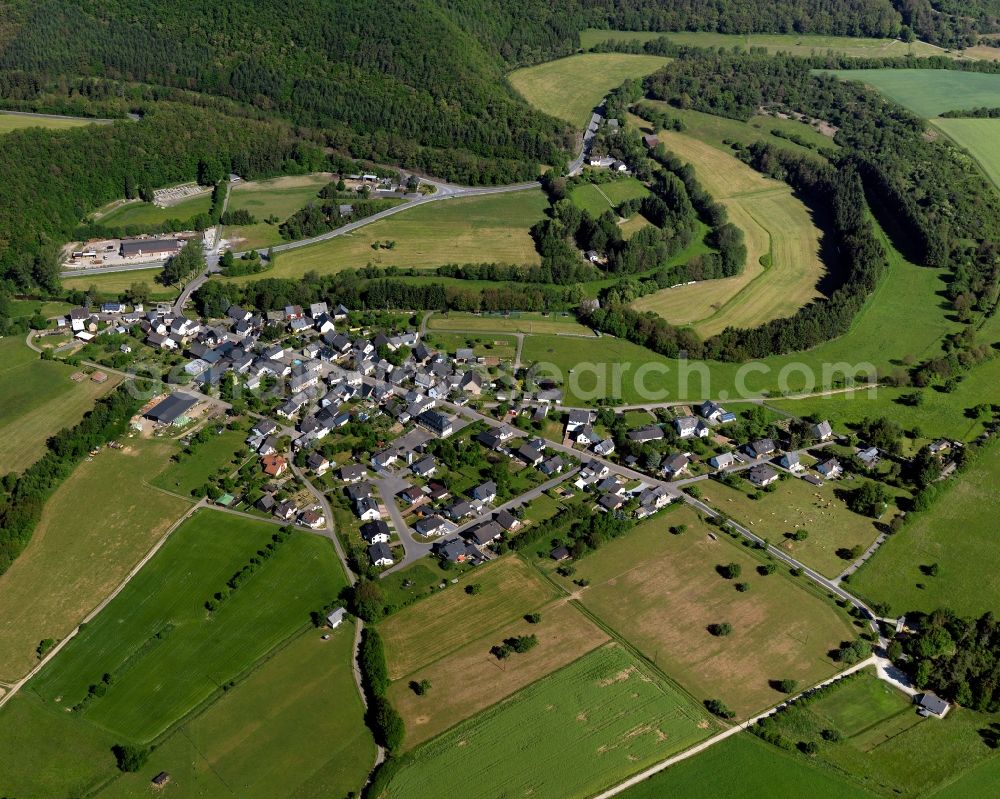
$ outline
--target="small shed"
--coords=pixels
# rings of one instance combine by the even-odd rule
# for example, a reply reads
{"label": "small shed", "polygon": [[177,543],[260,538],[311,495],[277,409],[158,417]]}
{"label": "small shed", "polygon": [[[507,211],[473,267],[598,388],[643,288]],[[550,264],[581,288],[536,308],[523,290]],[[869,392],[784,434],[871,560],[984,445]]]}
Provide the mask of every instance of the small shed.
{"label": "small shed", "polygon": [[337,628],[343,621],[346,615],[345,609],[341,607],[334,610],[327,615],[326,619],[328,626],[332,629]]}

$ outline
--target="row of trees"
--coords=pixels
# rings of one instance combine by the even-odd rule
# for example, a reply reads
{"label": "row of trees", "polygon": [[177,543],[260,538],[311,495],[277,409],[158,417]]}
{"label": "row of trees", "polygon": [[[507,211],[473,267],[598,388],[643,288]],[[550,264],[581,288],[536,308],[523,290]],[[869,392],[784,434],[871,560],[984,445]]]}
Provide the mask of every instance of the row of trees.
{"label": "row of trees", "polygon": [[367,700],[367,722],[374,734],[377,742],[391,752],[401,747],[405,734],[405,724],[386,696],[390,682],[385,658],[384,647],[379,633],[371,627],[367,627],[362,632],[361,643],[358,653],[358,663]]}

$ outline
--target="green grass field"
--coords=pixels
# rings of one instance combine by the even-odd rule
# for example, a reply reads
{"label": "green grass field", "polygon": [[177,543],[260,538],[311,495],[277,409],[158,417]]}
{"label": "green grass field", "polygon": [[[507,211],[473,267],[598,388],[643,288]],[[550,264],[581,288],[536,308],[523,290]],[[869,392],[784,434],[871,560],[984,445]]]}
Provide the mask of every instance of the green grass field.
{"label": "green grass field", "polygon": [[875,795],[834,774],[812,766],[805,758],[781,751],[761,741],[749,733],[741,733],[718,744],[690,759],[682,762],[621,793],[622,799],[662,799],[666,797],[683,797],[687,799],[716,799],[722,796],[732,799],[760,799],[764,797],[811,797],[815,799],[863,799]]}
{"label": "green grass field", "polygon": [[257,218],[258,224],[226,228],[224,235],[230,242],[231,248],[238,251],[250,248],[268,247],[283,242],[276,224],[268,224],[264,220],[272,216],[277,217],[282,222],[309,203],[318,200],[317,194],[331,179],[331,173],[317,173],[301,176],[289,176],[260,181],[241,182],[231,188],[228,210],[248,210]]}
{"label": "green grass field", "polygon": [[995,186],[1000,187],[1000,119],[956,118],[939,118],[934,120],[934,125],[942,130],[959,145],[967,150],[977,162]]}
{"label": "green grass field", "polygon": [[46,705],[29,692],[22,691],[0,710],[0,748],[9,755],[0,760],[0,795],[22,799],[69,799],[87,795],[95,785],[113,778],[117,771],[111,748],[117,741],[112,734],[74,718],[56,706]]}
{"label": "green grass field", "polygon": [[612,211],[621,203],[631,199],[637,199],[647,196],[649,192],[645,185],[635,178],[628,177],[601,184],[586,183],[572,189],[569,195],[574,204],[596,217],[608,211]]}
{"label": "green grass field", "polygon": [[65,427],[73,426],[91,409],[98,398],[107,394],[120,382],[120,378],[110,376],[107,382],[100,384],[87,380],[77,383],[69,378],[78,369],[52,361],[41,361],[38,354],[27,347],[22,336],[18,334],[0,339],[0,455],[4,472],[20,472],[44,454],[48,437]]}
{"label": "green grass field", "polygon": [[245,450],[244,441],[246,434],[241,430],[225,430],[222,434],[212,435],[208,441],[195,445],[194,454],[187,456],[180,454],[180,461],[173,461],[159,474],[152,481],[153,485],[186,496],[194,490],[203,487],[209,479],[222,470],[230,474],[245,458],[237,456]]}
{"label": "green grass field", "polygon": [[655,312],[675,324],[690,324],[702,337],[717,334],[728,326],[753,327],[775,318],[788,316],[818,296],[817,285],[825,270],[819,255],[819,231],[813,223],[808,210],[787,185],[763,176],[733,156],[688,134],[661,131],[658,135],[668,148],[693,166],[700,181],[712,196],[726,205],[732,221],[745,232],[748,258],[743,271],[734,277],[665,289],[643,297],[635,303],[636,309]]}
{"label": "green grass field", "polygon": [[172,219],[185,221],[199,214],[208,213],[211,205],[211,192],[206,192],[186,199],[171,206],[162,208],[150,203],[139,201],[125,202],[96,219],[104,228],[121,228],[132,225],[137,226],[156,226]]}
{"label": "green grass field", "polygon": [[[264,274],[231,279],[237,282],[259,280],[263,277],[298,277],[309,271],[328,273],[367,266],[433,267],[447,264],[485,263],[535,264],[540,260],[529,233],[529,228],[543,216],[547,201],[542,192],[532,190],[430,203],[407,210],[330,240],[279,254],[273,269]],[[394,249],[372,249],[372,242],[395,241]]]}
{"label": "green grass field", "polygon": [[410,762],[387,787],[387,796],[414,799],[436,796],[532,796],[541,799],[589,796],[652,763],[707,737],[715,726],[703,709],[663,682],[619,645],[606,645],[418,749]]}
{"label": "green grass field", "polygon": [[145,283],[150,290],[150,299],[155,300],[171,299],[177,295],[177,290],[169,286],[164,286],[156,281],[156,277],[161,273],[162,267],[148,269],[141,269],[94,275],[84,275],[62,279],[61,283],[64,289],[71,290],[88,291],[94,286],[102,297],[116,298],[135,283]]}
{"label": "green grass field", "polygon": [[100,681],[105,672],[115,677],[105,696],[95,699],[81,714],[82,718],[131,740],[146,741],[156,737],[270,650],[308,622],[308,613],[334,598],[345,583],[328,540],[298,531],[211,616],[203,604],[273,536],[276,526],[204,509],[182,525],[137,576],[29,685],[47,703],[70,708],[85,697],[89,685]]}
{"label": "green grass field", "polygon": [[593,331],[577,322],[573,316],[563,316],[551,313],[546,315],[535,312],[513,312],[509,316],[491,315],[481,315],[459,312],[450,312],[446,314],[435,314],[428,320],[428,330],[440,331],[487,332],[493,331],[509,333],[568,335],[594,337]]}
{"label": "green grass field", "polygon": [[1000,74],[979,73],[947,70],[893,69],[863,69],[859,70],[837,70],[831,72],[844,80],[862,81],[921,117],[934,117],[946,111],[971,109],[979,107],[994,107],[1000,105]]}
{"label": "green grass field", "polygon": [[595,107],[611,89],[618,87],[627,79],[644,77],[668,63],[668,59],[654,56],[608,53],[575,55],[534,66],[516,70],[508,75],[509,82],[529,103],[544,112],[569,123],[579,130],[585,128]]}
{"label": "green grass field", "polygon": [[[850,779],[881,796],[925,796],[935,789],[954,780],[979,764],[997,762],[997,756],[983,741],[978,732],[997,718],[957,707],[944,719],[921,719],[909,698],[877,679],[872,672],[866,670],[857,676],[838,684],[818,699],[805,705],[795,705],[774,717],[768,724],[794,742],[816,742],[820,748],[813,761],[833,773]],[[820,734],[823,729],[836,729],[843,738],[835,743],[824,742]],[[801,761],[810,762],[806,755],[796,755]]]}
{"label": "green grass field", "polygon": [[375,756],[375,746],[363,720],[363,709],[351,672],[354,627],[346,622],[324,642],[319,631],[312,630],[295,639],[202,713],[191,719],[156,749],[146,766],[139,773],[123,775],[98,795],[102,799],[132,798],[148,790],[149,776],[165,770],[171,775],[170,796],[210,799],[293,796],[303,799],[344,796],[361,789]]}
{"label": "green grass field", "polygon": [[[755,489],[746,481],[739,491],[715,482],[702,484],[706,501],[733,518],[751,527],[755,533],[765,537],[797,559],[828,577],[837,577],[851,562],[837,556],[837,550],[861,546],[866,549],[880,534],[874,520],[851,512],[835,493],[856,488],[862,483],[854,477],[824,483],[823,487],[816,487],[800,479],[790,479],[778,483],[775,492],[764,492],[760,500],[748,497]],[[807,530],[810,536],[804,541],[794,541],[783,536],[797,529]],[[891,504],[881,520],[885,522],[898,511]]]}
{"label": "green grass field", "polygon": [[958,780],[943,786],[941,789],[930,794],[935,799],[991,799],[995,796],[997,785],[1000,785],[1000,758],[992,757],[971,770]]}
{"label": "green grass field", "polygon": [[11,679],[24,675],[36,662],[35,649],[43,638],[62,638],[115,588],[166,531],[190,506],[189,502],[149,487],[147,481],[165,466],[170,452],[169,446],[152,442],[128,442],[128,451],[104,449],[92,460],[79,465],[47,502],[30,544],[0,579],[0,678]]}
{"label": "green grass field", "polygon": [[743,35],[708,32],[682,32],[620,31],[590,28],[580,33],[581,47],[586,50],[610,39],[645,42],[665,36],[672,41],[682,45],[709,48],[766,48],[770,53],[783,52],[798,56],[823,55],[830,51],[839,54],[860,57],[894,57],[912,54],[918,56],[941,55],[945,52],[938,48],[919,41],[909,45],[894,39],[883,39],[802,34],[761,34]]}
{"label": "green grass field", "polygon": [[[697,699],[720,698],[740,717],[747,717],[780,701],[783,696],[768,685],[770,680],[793,678],[803,687],[819,682],[838,670],[826,653],[854,635],[845,615],[781,569],[770,576],[759,576],[755,568],[761,563],[745,548],[705,524],[691,507],[679,506],[665,514],[643,522],[625,536],[611,541],[578,562],[573,579],[589,579],[590,585],[580,590],[567,579],[557,577],[601,623],[620,635]],[[745,594],[735,590],[734,583],[716,574],[715,566],[732,562],[741,564],[741,579],[751,586]],[[705,627],[724,621],[732,625],[732,633],[725,637],[713,637]],[[670,526],[687,525],[679,536],[669,532]]]}
{"label": "green grass field", "polygon": [[516,355],[517,339],[513,336],[489,333],[481,333],[471,334],[444,332],[430,332],[426,339],[426,343],[433,349],[443,350],[453,354],[457,348],[471,347],[477,357],[493,357],[513,361]]}
{"label": "green grass field", "polygon": [[[929,511],[918,515],[914,522],[887,540],[874,557],[851,578],[852,589],[870,598],[889,603],[895,614],[911,610],[931,611],[939,607],[948,607],[963,615],[977,615],[1000,604],[1000,553],[995,545],[995,520],[1000,507],[1000,497],[996,490],[1000,476],[1000,447],[994,445],[982,453],[981,458],[958,478],[946,493],[941,495]],[[919,567],[939,563],[940,571],[937,577],[924,576]]]}
{"label": "green grass field", "polygon": [[7,112],[0,112],[0,135],[26,128],[42,128],[50,130],[61,130],[95,124],[110,124],[112,120],[103,120],[84,118],[71,118],[40,114],[36,115],[30,114],[18,114]]}

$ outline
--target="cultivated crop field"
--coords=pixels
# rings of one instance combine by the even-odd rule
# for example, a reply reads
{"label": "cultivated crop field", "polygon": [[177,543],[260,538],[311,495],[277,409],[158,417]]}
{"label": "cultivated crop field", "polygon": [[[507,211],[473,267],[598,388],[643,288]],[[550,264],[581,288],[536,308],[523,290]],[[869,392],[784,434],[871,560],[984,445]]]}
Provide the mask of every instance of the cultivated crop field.
{"label": "cultivated crop field", "polygon": [[[817,742],[820,748],[815,760],[831,771],[852,779],[879,795],[923,796],[986,760],[998,760],[993,750],[984,743],[977,731],[996,721],[996,717],[956,707],[943,719],[922,719],[908,697],[878,680],[872,672],[867,670],[836,685],[819,698],[805,705],[795,705],[774,717],[768,724],[794,742]],[[835,743],[825,743],[820,734],[823,729],[836,729],[843,738]]]}
{"label": "cultivated crop field", "polygon": [[[538,609],[542,621],[531,625],[522,618],[499,629],[490,631],[392,685],[388,696],[407,724],[406,748],[411,749],[567,664],[608,641],[607,635],[564,599],[558,599]],[[533,649],[500,662],[489,649],[509,637],[536,634],[540,643]],[[428,680],[432,687],[425,696],[418,696],[410,687],[410,680],[417,682]],[[477,635],[479,631],[471,630],[468,635]],[[468,678],[456,679],[456,675],[463,675]]]}
{"label": "cultivated crop field", "polygon": [[940,118],[934,120],[934,125],[942,130],[951,138],[970,153],[996,187],[1000,187],[1000,119],[958,118]]}
{"label": "cultivated crop field", "polygon": [[[274,267],[264,275],[252,275],[232,279],[238,282],[246,282],[267,277],[299,277],[309,271],[328,273],[367,266],[434,267],[447,264],[488,263],[535,264],[540,261],[529,233],[529,228],[543,216],[548,201],[540,190],[522,191],[430,203],[409,209],[341,236],[315,244],[281,253],[276,259]],[[395,241],[393,249],[373,249],[372,243]]]}
{"label": "cultivated crop field", "polygon": [[545,334],[567,334],[594,337],[593,330],[582,325],[571,315],[563,316],[552,314],[545,315],[534,312],[513,312],[509,316],[489,315],[478,315],[460,312],[452,312],[445,314],[434,314],[428,321],[428,330],[451,331],[498,331],[508,333]]}
{"label": "cultivated crop field", "polygon": [[211,616],[203,604],[270,539],[277,526],[204,509],[180,527],[128,586],[29,685],[45,702],[70,708],[85,698],[89,685],[99,682],[105,672],[114,676],[105,696],[93,700],[81,713],[81,717],[137,742],[152,739],[306,623],[310,612],[330,601],[345,584],[328,539],[297,531]]}
{"label": "cultivated crop field", "polygon": [[[1000,447],[993,445],[983,452],[978,461],[961,474],[927,512],[918,514],[912,524],[888,539],[875,556],[852,578],[853,589],[873,600],[888,602],[893,612],[902,613],[911,610],[931,611],[940,607],[949,607],[961,615],[976,615],[1000,604],[1000,553],[995,540],[997,515],[1000,511],[1000,494],[996,491],[1000,478]],[[937,563],[941,568],[937,577],[925,576],[919,567]]]}
{"label": "cultivated crop field", "polygon": [[699,706],[661,680],[621,647],[611,643],[540,681],[414,752],[414,761],[389,784],[386,796],[413,799],[442,796],[532,796],[538,799],[566,799],[589,796],[652,763],[681,750],[710,735],[718,727]]}
{"label": "cultivated crop field", "polygon": [[[726,205],[735,224],[745,231],[748,261],[740,275],[720,280],[703,281],[693,285],[664,289],[642,298],[634,306],[641,310],[651,310],[678,324],[691,324],[703,337],[719,333],[728,326],[754,327],[768,320],[790,315],[819,295],[817,285],[826,269],[819,257],[819,231],[813,223],[808,210],[786,185],[761,175],[731,155],[686,134],[662,131],[658,134],[667,148],[694,166],[698,178],[713,197]],[[765,270],[761,265],[762,256],[771,264]]]}
{"label": "cultivated crop field", "polygon": [[[836,551],[860,546],[866,549],[875,540],[879,533],[874,520],[850,511],[836,493],[856,489],[862,481],[850,478],[827,481],[819,488],[801,479],[790,478],[777,483],[775,492],[764,492],[759,500],[747,496],[755,490],[749,482],[744,481],[740,491],[715,481],[704,485],[705,501],[751,529],[802,562],[831,578],[841,573],[852,562],[838,556]],[[802,542],[783,537],[798,529],[806,530],[810,536]],[[898,511],[891,505],[881,519],[884,523]]]}
{"label": "cultivated crop field", "polygon": [[331,633],[331,640],[321,641],[320,631],[311,630],[294,640],[156,748],[146,767],[136,774],[124,774],[97,795],[102,799],[130,798],[148,790],[149,775],[166,770],[171,776],[170,792],[176,796],[212,798],[232,797],[234,789],[243,797],[340,797],[359,790],[375,757],[375,746],[363,720],[363,708],[351,672],[354,627],[347,622]]}
{"label": "cultivated crop field", "polygon": [[199,214],[208,213],[211,205],[211,192],[207,191],[201,194],[187,198],[174,205],[162,208],[150,203],[137,200],[123,202],[105,214],[95,215],[96,222],[107,228],[123,228],[130,225],[154,227],[172,219],[185,221]]}
{"label": "cultivated crop field", "polygon": [[619,86],[627,79],[644,77],[668,63],[669,59],[656,56],[610,53],[590,53],[576,55],[516,70],[508,75],[509,82],[529,103],[544,112],[569,123],[579,130],[583,130],[589,121],[594,108],[610,90]]}
{"label": "cultivated crop field", "polygon": [[42,128],[52,130],[60,130],[84,126],[92,124],[110,124],[112,120],[102,120],[86,118],[77,118],[40,114],[20,114],[8,112],[0,112],[0,135],[26,128]]}
{"label": "cultivated crop field", "polygon": [[930,118],[947,111],[1000,106],[1000,74],[980,73],[948,70],[898,69],[860,69],[856,70],[835,70],[831,72],[842,79],[863,82],[920,116]]}
{"label": "cultivated crop field", "polygon": [[847,779],[813,765],[804,757],[782,751],[763,742],[747,731],[723,741],[692,758],[681,762],[622,793],[623,799],[662,799],[666,797],[683,797],[687,799],[716,799],[724,795],[728,799],[759,799],[766,796],[807,797],[814,799],[864,799],[875,796]]}
{"label": "cultivated crop field", "polygon": [[[720,698],[742,718],[779,702],[783,695],[771,688],[768,680],[795,679],[803,687],[816,683],[838,670],[826,653],[854,635],[846,617],[828,602],[796,584],[783,567],[770,576],[760,576],[755,568],[762,563],[729,537],[704,524],[690,507],[682,507],[642,523],[626,536],[612,541],[577,563],[574,579],[588,579],[591,585],[580,590],[565,579],[567,590],[578,590],[580,601],[602,622],[617,632],[696,698]],[[716,573],[716,566],[732,562],[741,565],[740,580],[727,580]],[[715,637],[706,630],[708,624],[729,623],[733,629],[729,636]],[[749,583],[749,590],[740,594],[733,585],[741,580]],[[670,526],[687,525],[687,530],[677,536],[669,531]]]}
{"label": "cultivated crop field", "polygon": [[[462,575],[456,585],[450,585],[435,595],[408,607],[390,617],[379,625],[379,631],[385,642],[389,676],[395,680],[409,675],[472,640],[496,630],[545,604],[555,596],[555,588],[549,585],[518,557],[505,557]],[[465,593],[464,586],[472,583],[481,585],[481,592],[473,596]]]}
{"label": "cultivated crop field", "polygon": [[580,33],[581,48],[588,49],[608,40],[645,42],[665,36],[677,44],[709,48],[766,48],[769,53],[782,52],[800,56],[823,55],[831,51],[838,54],[861,57],[896,57],[908,55],[925,56],[945,54],[940,48],[918,41],[908,45],[899,40],[891,39],[803,34],[758,34],[744,35],[701,32],[674,31],[665,33],[650,31],[622,31],[599,29],[586,29]]}
{"label": "cultivated crop field", "polygon": [[77,384],[69,378],[78,369],[52,361],[41,361],[38,354],[27,347],[21,334],[0,339],[0,454],[4,473],[12,471],[19,472],[29,466],[46,452],[46,439],[63,428],[75,425],[99,398],[109,393],[121,380],[112,374],[104,384],[98,384],[87,379]]}
{"label": "cultivated crop field", "polygon": [[190,506],[189,502],[154,489],[145,482],[165,466],[171,448],[161,443],[130,441],[126,451],[103,449],[92,461],[81,463],[48,500],[30,544],[0,579],[0,678],[11,679],[25,674],[36,663],[35,649],[43,638],[63,638],[116,587],[165,532]]}

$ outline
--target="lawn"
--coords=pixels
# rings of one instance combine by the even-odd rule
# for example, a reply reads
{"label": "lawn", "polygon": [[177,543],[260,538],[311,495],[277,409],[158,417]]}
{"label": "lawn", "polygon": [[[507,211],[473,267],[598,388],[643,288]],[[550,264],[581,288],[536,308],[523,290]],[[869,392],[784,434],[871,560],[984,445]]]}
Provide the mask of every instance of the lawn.
{"label": "lawn", "polygon": [[[521,618],[499,629],[490,631],[390,686],[389,698],[407,723],[406,748],[410,749],[489,707],[548,674],[568,664],[609,640],[607,635],[564,599],[558,599],[540,608],[541,621],[533,625]],[[500,661],[489,652],[490,648],[509,637],[532,634],[538,636],[539,644],[529,652]],[[411,680],[418,683],[427,679],[433,687],[423,696],[418,696],[410,686]],[[483,630],[467,630],[470,636],[478,635]]]}
{"label": "lawn", "polygon": [[257,218],[257,224],[248,226],[228,227],[224,233],[234,250],[265,247],[281,243],[283,240],[278,230],[278,224],[268,224],[264,220],[273,216],[282,222],[309,203],[318,200],[318,192],[331,181],[331,173],[317,173],[308,175],[280,177],[268,180],[235,183],[230,192],[228,211],[248,210]]}
{"label": "lawn", "polygon": [[737,276],[660,290],[636,301],[635,308],[656,312],[674,324],[691,324],[703,338],[719,333],[728,326],[753,327],[775,318],[788,316],[820,295],[817,286],[826,269],[819,256],[819,231],[813,223],[810,212],[785,184],[763,176],[728,153],[686,134],[662,131],[658,133],[666,147],[694,166],[698,178],[712,196],[726,205],[733,223],[744,231],[747,247],[747,260],[743,271]]}
{"label": "lawn", "polygon": [[[511,556],[489,563],[459,577],[457,585],[451,585],[429,598],[408,607],[390,617],[379,625],[379,631],[385,641],[389,675],[394,680],[406,677],[466,644],[471,640],[491,633],[541,606],[554,597],[556,591],[519,558]],[[470,584],[479,584],[482,590],[476,595],[468,595],[463,588]]]}
{"label": "lawn", "polygon": [[160,207],[150,203],[137,200],[124,202],[112,210],[96,219],[101,226],[107,228],[123,228],[129,226],[145,226],[154,227],[173,219],[186,221],[199,214],[207,214],[211,206],[211,191],[206,191],[198,195],[187,198],[170,207]]}
{"label": "lawn", "polygon": [[415,751],[412,760],[387,787],[386,796],[410,799],[444,796],[508,797],[519,796],[566,799],[588,796],[710,735],[716,726],[699,706],[662,681],[641,662],[619,646],[611,643],[541,680]]}
{"label": "lawn", "polygon": [[897,69],[862,69],[858,70],[833,70],[833,74],[845,80],[861,81],[918,115],[929,118],[937,116],[946,111],[1000,106],[1000,74],[980,73],[948,70]]}
{"label": "lawn", "polygon": [[917,56],[944,55],[944,50],[918,41],[908,45],[899,40],[856,37],[801,34],[760,34],[744,35],[707,32],[671,32],[603,30],[590,28],[580,32],[581,47],[586,50],[610,39],[645,42],[665,36],[676,44],[708,48],[766,48],[770,53],[783,52],[798,56],[823,55],[831,51],[838,54],[860,57],[896,57],[912,54]]}
{"label": "lawn", "polygon": [[434,331],[493,331],[509,333],[544,334],[561,334],[594,337],[593,330],[582,325],[572,316],[564,316],[531,312],[513,312],[508,315],[481,315],[459,312],[432,315],[428,322],[428,329]]}
{"label": "lawn", "polygon": [[941,118],[934,121],[934,125],[942,130],[952,139],[971,154],[996,187],[1000,187],[1000,119],[956,118]]}
{"label": "lawn", "polygon": [[170,299],[177,294],[177,290],[171,287],[162,285],[155,280],[161,272],[163,267],[148,269],[139,269],[92,275],[82,274],[78,277],[63,278],[61,282],[64,289],[69,290],[89,291],[91,287],[95,287],[102,297],[116,298],[135,283],[145,283],[150,290],[150,298],[154,300]]}
{"label": "lawn", "polygon": [[716,799],[724,795],[728,799],[759,799],[763,797],[810,797],[814,799],[863,799],[874,795],[846,780],[810,764],[802,757],[784,752],[761,741],[749,733],[740,733],[654,776],[621,794],[622,799],[662,799],[666,797],[683,797],[687,799]]}
{"label": "lawn", "polygon": [[[371,265],[427,268],[450,264],[485,263],[535,264],[541,262],[529,233],[529,228],[543,217],[547,201],[541,190],[521,191],[429,203],[409,209],[332,239],[279,254],[267,277],[299,277],[309,271],[329,273]],[[373,242],[396,242],[392,249],[372,249]],[[242,282],[262,279],[260,274],[231,279]]]}
{"label": "lawn", "polygon": [[182,525],[124,590],[29,685],[46,702],[72,708],[106,672],[114,676],[105,696],[95,699],[80,713],[83,718],[131,740],[147,741],[156,737],[305,624],[309,613],[333,599],[345,584],[329,540],[304,532],[296,532],[211,616],[203,605],[270,540],[277,526],[204,509]]}
{"label": "lawn", "polygon": [[573,188],[570,192],[569,197],[578,207],[589,212],[592,216],[597,217],[607,211],[612,211],[623,202],[632,199],[641,199],[650,193],[647,187],[635,178],[628,177],[602,184],[584,183]]}
{"label": "lawn", "polygon": [[93,406],[97,399],[109,393],[120,381],[119,377],[110,375],[106,383],[99,384],[87,379],[77,384],[69,378],[77,369],[57,362],[40,360],[39,355],[27,347],[22,335],[0,338],[0,459],[3,463],[3,472],[19,472],[29,466],[45,453],[47,439],[61,429],[75,425]]}
{"label": "lawn", "polygon": [[39,114],[18,114],[7,112],[0,112],[0,135],[26,128],[42,128],[52,130],[61,130],[95,124],[110,124],[113,120],[82,118],[72,118]]}
{"label": "lawn", "polygon": [[[962,615],[978,615],[1000,605],[1000,554],[995,539],[997,514],[1000,510],[1000,447],[992,445],[943,493],[929,511],[918,514],[912,524],[888,539],[878,552],[851,580],[852,589],[873,600],[888,602],[894,614],[913,610],[931,611],[939,607],[948,607]],[[924,576],[919,567],[939,563],[940,571],[937,577]]]}
{"label": "lawn", "polygon": [[213,475],[222,470],[228,474],[246,459],[242,456],[246,449],[244,445],[245,432],[241,430],[225,430],[223,433],[211,436],[208,441],[196,445],[192,456],[183,455],[180,451],[175,452],[175,457],[180,457],[179,461],[172,459],[169,465],[153,479],[153,485],[186,496],[205,485]]}
{"label": "lawn", "polygon": [[[781,701],[782,695],[769,686],[769,680],[794,679],[803,687],[819,682],[838,670],[826,653],[854,635],[847,618],[829,602],[797,584],[784,568],[769,576],[759,576],[755,569],[762,562],[727,536],[704,524],[690,507],[685,506],[649,520],[576,563],[574,580],[588,579],[591,585],[580,590],[564,579],[567,590],[575,590],[584,606],[698,699],[719,698],[743,718]],[[735,562],[742,567],[741,579],[751,586],[745,594],[735,590],[734,582],[717,575],[715,566]],[[730,623],[733,632],[725,637],[713,637],[705,627],[715,623]],[[688,525],[679,536],[669,532],[670,526]]]}
{"label": "lawn", "polygon": [[189,508],[191,503],[152,488],[146,481],[164,467],[170,452],[169,446],[151,442],[129,442],[127,451],[104,449],[91,461],[81,463],[48,500],[29,545],[0,580],[0,678],[11,679],[25,674],[36,662],[35,649],[43,638],[62,638],[116,587],[168,528]]}
{"label": "lawn", "polygon": [[291,642],[201,714],[193,718],[156,749],[145,768],[138,773],[123,775],[98,795],[102,799],[133,797],[148,790],[149,776],[166,770],[171,776],[169,795],[184,797],[260,797],[295,796],[301,799],[344,796],[359,791],[375,758],[375,746],[363,720],[363,709],[351,671],[354,628],[348,621],[332,633],[329,641],[321,640],[319,631],[309,631]]}
{"label": "lawn", "polygon": [[[955,707],[945,719],[922,719],[908,698],[877,679],[870,670],[865,671],[836,685],[811,703],[794,705],[769,720],[767,726],[780,732],[794,743],[816,742],[820,750],[812,761],[830,772],[849,779],[880,795],[922,796],[985,761],[998,759],[977,732],[997,718]],[[841,733],[841,741],[826,743],[819,734],[825,729],[834,729]],[[805,762],[807,756],[797,755]]]}
{"label": "lawn", "polygon": [[517,70],[508,75],[509,82],[529,103],[544,112],[569,123],[579,130],[584,130],[594,109],[611,89],[618,87],[627,79],[644,77],[668,63],[669,59],[656,56],[609,53],[590,53],[576,55]]}
{"label": "lawn", "polygon": [[[853,477],[825,482],[822,487],[816,487],[801,479],[789,478],[778,483],[775,492],[764,492],[760,500],[748,497],[754,490],[750,483],[744,481],[740,491],[718,482],[702,483],[706,502],[740,522],[802,562],[830,578],[840,574],[852,561],[838,557],[837,551],[859,546],[865,549],[875,540],[879,533],[874,520],[852,512],[835,494],[857,488],[863,482]],[[805,529],[810,535],[804,542],[784,537],[798,529]],[[881,519],[885,522],[898,511],[891,505]]]}
{"label": "lawn", "polygon": [[117,770],[111,748],[117,742],[111,734],[85,722],[81,722],[56,707],[46,706],[36,697],[23,691],[0,710],[0,748],[6,755],[0,762],[0,796],[24,799],[68,799],[87,795],[95,785],[113,777]]}
{"label": "lawn", "polygon": [[427,345],[433,349],[446,351],[453,354],[459,348],[471,348],[477,357],[493,357],[513,361],[516,355],[517,341],[514,336],[487,333],[471,334],[440,332],[442,333],[430,332],[426,339]]}

